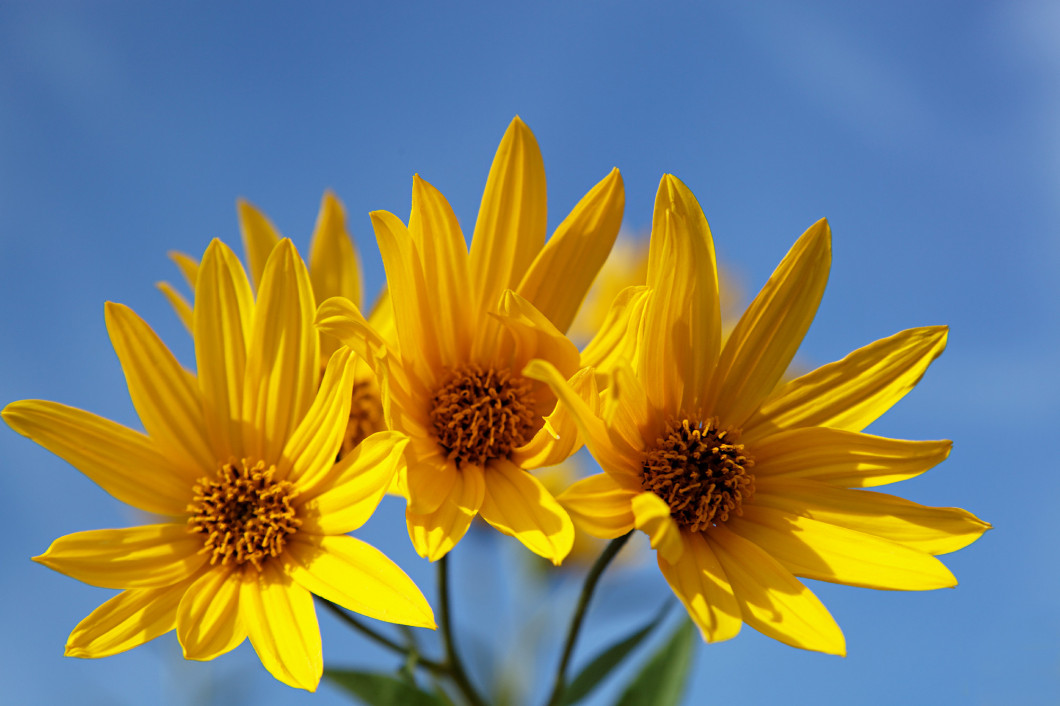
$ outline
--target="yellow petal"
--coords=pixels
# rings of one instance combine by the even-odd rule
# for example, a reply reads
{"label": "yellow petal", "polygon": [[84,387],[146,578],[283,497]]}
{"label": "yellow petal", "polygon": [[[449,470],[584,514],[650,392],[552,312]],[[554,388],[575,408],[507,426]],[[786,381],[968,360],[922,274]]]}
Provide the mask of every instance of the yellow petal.
{"label": "yellow petal", "polygon": [[761,506],[743,507],[743,516],[730,518],[726,527],[762,548],[795,575],[830,582],[886,590],[927,590],[954,586],[958,583],[951,572],[938,560],[929,554],[897,543],[860,532]]}
{"label": "yellow petal", "polygon": [[172,585],[158,588],[132,589],[118,594],[100,606],[79,623],[71,633],[66,643],[65,656],[83,658],[100,658],[124,652],[147,642],[174,629],[176,625],[177,608],[191,581],[185,580]]}
{"label": "yellow petal", "polygon": [[608,257],[621,225],[625,201],[624,186],[619,172],[616,168],[589,191],[561,224],[533,261],[518,287],[517,293],[528,300],[562,332],[567,331],[598,272]]}
{"label": "yellow petal", "polygon": [[156,287],[163,293],[179,318],[189,332],[193,332],[193,315],[192,308],[188,301],[167,282],[156,282]]}
{"label": "yellow petal", "polygon": [[306,267],[292,244],[285,238],[273,251],[265,267],[254,312],[251,341],[247,360],[244,396],[246,453],[252,457],[272,461],[278,460],[288,438],[305,415],[316,395],[319,370],[318,335],[313,325],[316,308]]}
{"label": "yellow petal", "polygon": [[679,561],[671,563],[660,552],[657,557],[659,568],[676,596],[681,600],[706,642],[717,642],[727,640],[738,634],[742,625],[741,612],[726,574],[708,543],[700,533],[682,533],[683,550]]}
{"label": "yellow petal", "polygon": [[287,442],[280,462],[277,466],[278,472],[303,490],[310,487],[321,477],[330,471],[341,448],[343,438],[350,414],[355,362],[349,348],[343,347],[332,355],[312,405]]}
{"label": "yellow petal", "polygon": [[638,336],[651,291],[645,286],[632,286],[624,289],[616,296],[601,327],[582,352],[582,365],[594,367],[602,371],[609,371],[619,362],[624,362],[630,365],[634,364],[637,348]]}
{"label": "yellow petal", "polygon": [[[582,442],[576,422],[567,408],[562,402],[558,401],[552,413],[545,417],[545,422],[532,439],[523,446],[512,451],[510,458],[515,464],[523,468],[532,469],[558,464],[581,448]],[[597,392],[593,383],[593,372],[589,367],[574,373],[569,382],[573,391],[584,399]]]}
{"label": "yellow petal", "polygon": [[765,635],[794,647],[845,656],[845,642],[842,632],[828,611],[812,593],[775,559],[754,543],[728,530],[724,525],[711,528],[706,537],[730,582],[744,622]]}
{"label": "yellow petal", "polygon": [[839,361],[831,363],[787,383],[770,396],[750,418],[744,428],[744,441],[751,441],[781,430],[798,427],[821,426],[859,432],[885,412],[915,386],[931,362],[940,355],[946,344],[947,329],[944,325],[906,330],[857,350]]}
{"label": "yellow petal", "polygon": [[359,614],[392,623],[436,629],[433,612],[419,588],[397,565],[376,548],[351,536],[310,537],[304,538],[301,534],[288,546],[286,571],[299,584],[314,594]]}
{"label": "yellow petal", "polygon": [[635,520],[632,508],[632,500],[640,490],[620,487],[607,472],[587,477],[574,483],[557,497],[557,501],[565,508],[578,528],[596,537],[610,539],[621,536],[633,529]]}
{"label": "yellow petal", "polygon": [[456,467],[455,462],[451,461],[437,448],[425,454],[421,449],[410,451],[410,457],[406,475],[406,488],[408,495],[410,511],[417,514],[433,513],[449,496],[459,481],[458,477],[460,472]]}
{"label": "yellow petal", "polygon": [[169,251],[166,255],[177,265],[189,287],[194,291],[196,287],[198,269],[199,265],[198,261],[186,254],[178,251]]}
{"label": "yellow petal", "polygon": [[652,291],[644,316],[643,337],[648,343],[638,353],[638,374],[655,408],[671,413],[708,406],[709,400],[701,400],[717,362],[721,339],[720,311],[715,253],[708,224],[694,195],[675,177],[666,174],[659,185],[654,213],[646,283]]}
{"label": "yellow petal", "polygon": [[652,492],[642,492],[633,497],[631,505],[636,528],[646,533],[650,538],[652,548],[658,552],[659,556],[671,564],[677,563],[681,558],[684,547],[680,528],[671,516],[669,507],[666,502]]}
{"label": "yellow petal", "polygon": [[473,302],[469,284],[467,247],[460,227],[450,205],[441,193],[416,174],[413,178],[413,198],[408,230],[422,259],[424,284],[431,297],[423,303],[431,310],[436,326],[442,361],[451,366],[468,359],[471,341],[469,312]]}
{"label": "yellow petal", "polygon": [[205,563],[207,555],[199,553],[204,544],[201,536],[190,533],[186,525],[168,523],[127,528],[85,531],[64,536],[54,541],[47,551],[33,560],[61,573],[95,586],[118,589],[158,587],[171,585],[188,577]]}
{"label": "yellow petal", "polygon": [[497,150],[483,195],[470,249],[470,271],[479,311],[484,312],[493,306],[505,288],[514,288],[525,274],[544,244],[546,233],[546,185],[544,167],[536,139],[520,118],[515,117],[509,126]]}
{"label": "yellow petal", "polygon": [[323,302],[318,308],[315,319],[315,325],[321,333],[335,338],[351,348],[358,356],[374,367],[376,358],[387,353],[389,345],[373,327],[354,304],[346,298],[334,297]]}
{"label": "yellow petal", "polygon": [[614,364],[610,380],[610,384],[604,395],[605,418],[609,420],[609,427],[613,436],[618,435],[634,451],[643,451],[645,447],[645,439],[654,440],[658,435],[658,418],[650,411],[647,393],[626,362],[621,361]]}
{"label": "yellow petal", "polygon": [[580,355],[576,346],[528,301],[511,290],[504,290],[498,311],[494,315],[511,335],[514,343],[513,367],[521,367],[535,357],[550,361],[566,378],[572,375],[579,369]]}
{"label": "yellow petal", "polygon": [[323,668],[321,639],[312,596],[309,591],[296,583],[276,566],[277,562],[266,562],[260,572],[250,570],[244,571],[239,598],[240,619],[248,634],[250,641],[263,664],[274,677],[292,687],[315,691],[319,683]]}
{"label": "yellow petal", "polygon": [[301,532],[329,535],[351,532],[363,525],[373,513],[395,476],[404,464],[404,451],[409,439],[398,432],[379,432],[367,438],[333,467],[326,477],[314,486],[304,489],[297,502],[301,503],[299,515],[302,519]]}
{"label": "yellow petal", "polygon": [[505,459],[494,459],[487,465],[485,477],[486,483],[485,495],[480,511],[482,518],[499,531],[517,539],[533,552],[551,561],[557,567],[572,549],[574,538],[574,527],[568,514],[541,483],[529,473]]}
{"label": "yellow petal", "polygon": [[792,247],[730,334],[724,347],[715,373],[709,398],[713,401],[712,414],[738,428],[775,387],[789,365],[815,315],[826,285],[831,261],[830,232],[827,222],[823,218],[806,231]]}
{"label": "yellow petal", "polygon": [[419,514],[406,510],[406,520],[411,540],[419,555],[433,562],[449,552],[462,538],[482,505],[485,492],[485,482],[482,470],[475,466],[466,466],[457,474],[457,481],[452,491],[437,510],[431,513]]}
{"label": "yellow petal", "polygon": [[971,544],[990,528],[989,524],[960,508],[923,506],[899,497],[873,491],[837,488],[805,480],[785,480],[770,477],[757,483],[754,503],[887,539],[933,555],[952,552]]}
{"label": "yellow petal", "polygon": [[47,401],[26,400],[12,403],[2,411],[3,420],[12,428],[70,463],[114,497],[143,511],[167,515],[178,515],[185,511],[195,476],[174,465],[158,451],[150,439],[141,433],[84,411]]}
{"label": "yellow petal", "polygon": [[248,265],[255,290],[260,289],[262,276],[268,259],[272,251],[281,238],[279,233],[270,221],[261,211],[245,200],[239,199],[237,203],[237,209],[242,237]]}
{"label": "yellow petal", "polygon": [[244,380],[247,356],[247,342],[251,329],[251,317],[254,305],[252,292],[241,263],[232,251],[220,241],[214,239],[205,252],[198,275],[193,323],[198,380],[203,402],[203,412],[215,459],[221,460],[244,455],[243,432],[243,416]]}
{"label": "yellow petal", "polygon": [[162,453],[190,473],[204,469],[213,469],[217,464],[207,441],[202,415],[201,401],[194,376],[182,367],[149,326],[129,308],[108,301],[105,310],[108,332],[123,369],[134,406],[147,432]]}
{"label": "yellow petal", "polygon": [[755,478],[774,477],[779,480],[798,479],[812,480],[839,487],[870,487],[892,483],[914,477],[932,468],[948,456],[952,445],[951,441],[912,441],[893,439],[822,427],[809,427],[788,430],[765,438],[755,444],[753,448]]}
{"label": "yellow petal", "polygon": [[357,253],[347,229],[345,211],[337,197],[329,190],[324,193],[310,247],[309,271],[315,297],[319,302],[334,296],[344,296],[359,307],[363,301],[361,267]]}
{"label": "yellow petal", "polygon": [[[205,661],[229,652],[243,642],[247,633],[240,620],[239,607],[240,588],[244,569],[239,568],[217,567],[207,571],[187,589],[177,611],[177,633],[185,659]],[[258,573],[253,567],[247,567],[249,573]]]}

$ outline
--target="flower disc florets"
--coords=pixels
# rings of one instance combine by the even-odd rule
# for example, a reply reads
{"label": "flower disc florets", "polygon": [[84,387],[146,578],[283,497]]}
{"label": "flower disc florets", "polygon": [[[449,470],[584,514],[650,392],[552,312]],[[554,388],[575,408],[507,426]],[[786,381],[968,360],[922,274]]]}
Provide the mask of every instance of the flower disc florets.
{"label": "flower disc florets", "polygon": [[206,535],[203,551],[211,553],[210,564],[238,565],[250,562],[260,571],[264,561],[282,553],[288,537],[302,525],[291,502],[296,494],[291,482],[274,480],[275,467],[260,461],[252,464],[245,459],[239,462],[225,463],[213,478],[201,478],[194,487],[194,498],[188,509],[192,516],[187,521],[191,530]]}
{"label": "flower disc florets", "polygon": [[730,428],[719,429],[717,419],[702,421],[679,420],[670,418],[664,432],[644,458],[641,488],[654,493],[668,503],[672,516],[682,528],[697,532],[728,519],[731,514],[740,514],[742,503],[754,494],[754,476],[748,471],[755,464],[742,445],[736,442],[739,433]]}
{"label": "flower disc florets", "polygon": [[430,416],[438,442],[458,468],[465,464],[482,466],[491,459],[506,457],[513,449],[523,445],[532,436],[535,424],[534,401],[531,382],[507,369],[483,368],[473,363],[453,370],[446,381],[434,393]]}

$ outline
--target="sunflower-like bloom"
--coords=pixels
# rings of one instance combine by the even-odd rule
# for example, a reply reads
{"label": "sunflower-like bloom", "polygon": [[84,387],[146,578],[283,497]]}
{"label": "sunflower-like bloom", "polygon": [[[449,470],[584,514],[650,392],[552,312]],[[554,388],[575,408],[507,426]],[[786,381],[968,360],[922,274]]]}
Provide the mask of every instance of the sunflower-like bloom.
{"label": "sunflower-like bloom", "polygon": [[722,345],[715,256],[708,225],[693,194],[673,176],[662,179],[655,206],[646,286],[626,292],[627,324],[611,362],[611,384],[594,410],[546,363],[533,361],[524,374],[548,381],[579,421],[586,443],[605,472],[576,483],[558,498],[581,528],[599,537],[618,537],[636,527],[649,535],[662,573],[708,642],[732,638],[744,622],[766,635],[796,647],[844,655],[844,637],[828,611],[796,576],[877,589],[922,590],[956,585],[953,575],[934,557],[971,544],[990,526],[961,509],[925,507],[891,495],[862,489],[911,478],[947,458],[950,441],[906,441],[860,433],[914,386],[947,341],[945,326],[905,330],[777,387],[813,318],[825,287],[830,263],[830,232],[824,220],[811,227],[795,244]]}
{"label": "sunflower-like bloom", "polygon": [[583,394],[592,395],[593,376],[579,373],[579,352],[564,333],[617,235],[625,200],[621,179],[616,169],[588,192],[546,243],[545,173],[537,143],[526,125],[516,117],[506,131],[491,168],[469,251],[452,209],[441,193],[418,176],[414,177],[411,216],[407,226],[389,212],[374,212],[372,218],[388,279],[398,339],[390,344],[373,332],[353,305],[342,298],[325,301],[318,314],[318,324],[371,361],[380,380],[387,424],[410,439],[407,452],[407,526],[418,554],[436,561],[458,543],[475,515],[557,564],[571,549],[574,533],[569,516],[529,470],[558,463],[578,449],[578,431],[547,386],[520,375],[525,364],[537,357],[548,361]]}
{"label": "sunflower-like bloom", "polygon": [[433,613],[419,590],[403,571],[372,546],[347,535],[368,520],[402,462],[403,441],[390,431],[376,435],[391,442],[363,445],[335,464],[349,412],[354,364],[349,348],[337,349],[320,379],[314,300],[306,267],[289,241],[279,242],[264,266],[256,301],[238,258],[218,240],[209,245],[201,264],[192,319],[198,374],[186,371],[146,323],[125,306],[106,304],[106,324],[146,435],[81,410],[46,401],[16,401],[3,410],[3,419],[13,428],[71,463],[113,496],[141,510],[164,516],[164,522],[145,526],[82,532],[60,538],[35,561],[92,585],[124,590],[85,618],[69,636],[67,656],[100,657],[122,652],[176,628],[186,659],[207,660],[230,651],[248,637],[264,665],[279,681],[314,691],[322,674],[322,649],[312,593],[367,616],[408,625],[434,627]]}
{"label": "sunflower-like bloom", "polygon": [[[338,198],[330,191],[325,191],[310,244],[309,276],[315,299],[318,303],[335,296],[343,296],[358,306],[362,306],[363,288],[360,260],[348,231],[345,210]],[[342,458],[372,433],[385,430],[378,386],[374,374],[363,360],[356,358],[350,414],[340,453]],[[280,233],[263,212],[241,199],[238,203],[238,215],[246,262],[250,272],[252,290],[259,287],[267,259],[281,238]],[[374,329],[389,341],[394,338],[392,310],[385,289],[373,306],[368,318]],[[165,295],[188,330],[193,331],[192,305],[168,282],[159,282],[157,286]],[[170,256],[180,269],[189,287],[195,291],[199,262],[185,253],[173,251]],[[333,337],[322,335],[319,341],[322,371],[341,343]]]}

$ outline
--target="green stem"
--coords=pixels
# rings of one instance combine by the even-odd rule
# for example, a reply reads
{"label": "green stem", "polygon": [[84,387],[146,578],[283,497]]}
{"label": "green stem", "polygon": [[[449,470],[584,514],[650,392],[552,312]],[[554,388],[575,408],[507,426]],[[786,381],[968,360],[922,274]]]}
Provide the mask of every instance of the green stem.
{"label": "green stem", "polygon": [[446,653],[446,662],[449,668],[448,672],[456,685],[466,698],[471,706],[486,706],[486,702],[479,695],[470,681],[456,650],[450,619],[448,581],[448,555],[441,558],[438,562],[439,610],[440,616],[439,627],[441,631]]}
{"label": "green stem", "polygon": [[610,542],[588,572],[569,629],[561,659],[555,676],[551,693],[547,702],[548,706],[557,706],[566,687],[566,674],[576,641],[582,625],[587,608],[600,577],[606,568],[628,540],[632,533],[631,531]]}
{"label": "green stem", "polygon": [[421,666],[436,675],[448,675],[450,671],[447,665],[422,657],[414,648],[408,648],[403,646],[370,628],[345,610],[329,601],[320,600],[324,606],[347,624],[371,639],[393,651],[413,660],[417,666]]}

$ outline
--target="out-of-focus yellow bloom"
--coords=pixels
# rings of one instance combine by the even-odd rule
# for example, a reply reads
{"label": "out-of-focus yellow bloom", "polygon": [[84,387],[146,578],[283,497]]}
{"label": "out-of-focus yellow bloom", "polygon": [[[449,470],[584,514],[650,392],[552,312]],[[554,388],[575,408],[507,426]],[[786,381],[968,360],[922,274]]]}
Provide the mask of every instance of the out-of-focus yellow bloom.
{"label": "out-of-focus yellow bloom", "polygon": [[[954,551],[976,540],[990,526],[962,509],[924,507],[894,496],[861,489],[915,477],[947,457],[951,442],[894,440],[860,433],[915,385],[946,343],[945,326],[905,330],[777,387],[813,318],[825,287],[830,263],[830,232],[822,219],[798,240],[723,344],[715,258],[709,227],[693,194],[672,175],[662,179],[655,206],[646,287],[626,291],[625,320],[615,324],[620,339],[607,358],[611,383],[597,411],[572,389],[561,374],[546,362],[533,361],[524,374],[547,381],[575,416],[591,452],[606,472],[573,484],[559,499],[583,529],[600,537],[618,537],[636,527],[650,536],[662,573],[708,642],[732,638],[744,623],[791,646],[844,655],[844,636],[826,609],[795,576],[879,589],[922,590],[956,585],[954,577],[933,555]],[[600,337],[613,341],[615,332],[603,331]]]}
{"label": "out-of-focus yellow bloom", "polygon": [[65,652],[74,657],[101,657],[128,650],[175,628],[187,659],[208,660],[227,652],[249,638],[262,662],[278,680],[314,691],[322,674],[322,650],[312,593],[374,619],[434,628],[433,612],[416,586],[399,567],[372,546],[347,535],[368,520],[402,463],[403,437],[383,431],[336,463],[349,412],[355,364],[348,347],[335,350],[321,378],[318,335],[313,326],[315,303],[307,269],[290,241],[282,240],[262,264],[256,299],[238,258],[220,241],[211,242],[198,269],[195,304],[190,317],[198,374],[186,371],[146,323],[124,305],[106,303],[106,323],[145,434],[89,413],[52,402],[31,400],[12,403],[1,414],[12,428],[70,462],[113,496],[143,511],[165,516],[164,522],[147,526],[82,532],[60,538],[36,561],[84,582],[123,591],[90,614],[72,632]]}
{"label": "out-of-focus yellow bloom", "polygon": [[441,193],[418,176],[414,177],[411,215],[407,226],[389,212],[374,212],[372,217],[389,284],[397,331],[397,344],[385,341],[344,298],[323,303],[317,318],[323,330],[334,335],[372,362],[379,379],[388,427],[408,435],[407,528],[417,552],[433,561],[445,555],[462,538],[475,515],[557,564],[571,549],[575,531],[567,514],[529,470],[558,463],[579,448],[577,429],[547,386],[520,375],[525,364],[536,357],[547,360],[588,397],[594,394],[592,374],[580,373],[579,350],[563,335],[617,235],[625,199],[621,179],[616,169],[585,196],[546,243],[546,195],[543,162],[534,136],[517,117],[506,131],[490,171],[469,252],[452,209]]}
{"label": "out-of-focus yellow bloom", "polygon": [[[320,302],[334,296],[346,297],[360,308],[363,302],[363,282],[359,257],[347,228],[345,211],[339,199],[328,190],[323,197],[310,245],[309,272],[315,300]],[[385,429],[377,381],[369,366],[362,360],[356,358],[350,416],[339,457],[349,454],[357,444],[371,434]],[[282,237],[266,215],[247,201],[239,200],[238,213],[246,263],[250,272],[253,289],[259,285],[267,258]],[[375,303],[368,320],[380,334],[391,341],[395,335],[392,309],[385,290]],[[192,306],[169,282],[160,282],[157,286],[165,295],[189,331],[193,329]],[[195,291],[199,263],[189,255],[174,251],[169,255],[178,266],[191,289]],[[319,343],[322,369],[340,344],[334,337],[322,335]]]}

